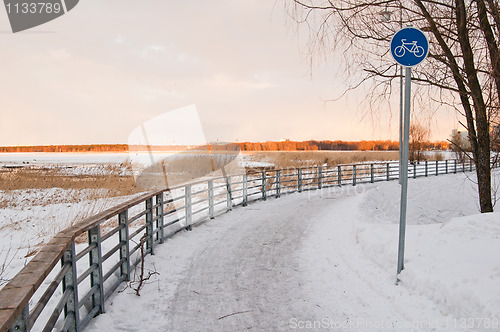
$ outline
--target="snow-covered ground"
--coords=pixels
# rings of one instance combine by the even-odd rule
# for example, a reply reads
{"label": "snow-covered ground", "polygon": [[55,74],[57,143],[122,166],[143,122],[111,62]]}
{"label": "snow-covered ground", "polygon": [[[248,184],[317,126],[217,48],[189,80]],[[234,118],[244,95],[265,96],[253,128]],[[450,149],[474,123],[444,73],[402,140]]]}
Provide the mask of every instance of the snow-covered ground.
{"label": "snow-covered ground", "polygon": [[16,165],[23,164],[46,165],[71,165],[94,164],[101,164],[122,163],[127,161],[129,157],[129,153],[51,153],[35,152],[31,153],[25,152],[27,153],[0,153],[0,165]]}
{"label": "snow-covered ground", "polygon": [[[33,165],[55,165],[62,166],[67,165],[72,166],[93,165],[119,164],[128,162],[132,159],[137,162],[145,164],[150,163],[152,156],[154,160],[160,160],[178,154],[174,152],[154,152],[151,154],[145,152],[137,153],[47,153],[41,153],[0,153],[0,166]],[[270,163],[253,159],[251,154],[245,154],[241,153],[237,158],[241,167],[258,167],[273,166]]]}
{"label": "snow-covered ground", "polygon": [[51,188],[51,189],[35,189],[0,191],[0,198],[6,207],[0,208],[0,288],[21,269],[34,255],[41,246],[46,243],[60,231],[99,212],[125,201],[132,199],[135,195],[108,197],[104,193],[101,198],[97,190],[83,189],[78,190],[72,189]]}
{"label": "snow-covered ground", "polygon": [[129,289],[113,295],[106,305],[106,312],[91,322],[88,331],[152,331],[269,331],[292,330],[389,331],[500,331],[500,214],[478,214],[476,186],[463,174],[410,180],[405,269],[400,276],[400,283],[395,285],[399,213],[399,186],[396,181],[358,186],[339,187],[293,194],[239,208],[186,232],[180,233],[158,247],[155,255],[147,257],[147,268],[161,273],[144,287],[139,298]]}
{"label": "snow-covered ground", "polygon": [[[49,165],[68,166],[96,165],[119,164],[126,163],[131,161],[143,164],[149,164],[152,158],[155,161],[180,154],[176,152],[154,152],[150,154],[146,152],[132,153],[117,152],[113,153],[48,153],[38,152],[36,153],[0,153],[0,166],[35,165],[41,165],[45,166]],[[273,155],[286,154],[286,151],[268,151],[266,152],[240,152],[237,158],[238,163],[240,167],[265,167],[274,166],[274,162],[273,158],[266,158]],[[456,157],[455,153],[448,151],[425,151],[425,155],[433,158],[437,154],[446,159],[452,159]],[[313,153],[335,156],[336,154],[357,153],[361,151],[307,151],[307,153]],[[377,151],[383,154],[386,151]],[[307,159],[302,161],[307,164]],[[311,166],[315,161],[311,160]],[[294,153],[300,153],[300,151],[295,151]],[[258,155],[260,153],[265,155]]]}

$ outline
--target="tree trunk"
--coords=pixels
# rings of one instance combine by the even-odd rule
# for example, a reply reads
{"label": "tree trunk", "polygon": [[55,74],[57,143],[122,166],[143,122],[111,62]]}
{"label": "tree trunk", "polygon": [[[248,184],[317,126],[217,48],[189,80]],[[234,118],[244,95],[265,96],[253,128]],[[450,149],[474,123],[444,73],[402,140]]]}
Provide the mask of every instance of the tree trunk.
{"label": "tree trunk", "polygon": [[[477,146],[473,151],[475,161],[481,213],[489,212],[493,212],[491,196],[490,148],[489,127],[486,104],[483,97],[481,85],[478,75],[478,70],[475,65],[473,49],[470,40],[467,25],[467,14],[465,0],[456,0],[456,15],[458,38],[461,50],[463,55],[464,67],[475,113],[475,117]],[[469,127],[469,137],[472,142],[473,134],[472,128]],[[468,122],[472,120],[468,118]],[[471,115],[465,114],[468,117]]]}
{"label": "tree trunk", "polygon": [[[480,208],[481,213],[493,212],[492,198],[491,193],[491,180],[490,159],[489,136],[489,132],[488,127],[484,128],[480,128],[478,123],[477,133],[478,131],[478,140],[480,141],[478,145],[477,155],[473,156],[475,157],[476,171],[478,183],[479,196]],[[488,145],[480,143],[481,141],[487,139]]]}

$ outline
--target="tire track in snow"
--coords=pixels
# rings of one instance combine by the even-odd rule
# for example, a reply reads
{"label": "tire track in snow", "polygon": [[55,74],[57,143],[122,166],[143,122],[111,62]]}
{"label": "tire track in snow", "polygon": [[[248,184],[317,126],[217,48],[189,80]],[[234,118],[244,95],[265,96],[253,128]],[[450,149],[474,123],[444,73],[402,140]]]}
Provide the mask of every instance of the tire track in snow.
{"label": "tire track in snow", "polygon": [[317,211],[329,205],[331,201],[322,200],[308,201],[296,195],[290,195],[277,200],[271,199],[264,204],[253,204],[240,211],[242,222],[235,225],[225,231],[218,241],[203,249],[199,256],[194,257],[184,279],[179,287],[171,305],[168,316],[172,318],[168,328],[178,331],[233,331],[237,330],[268,331],[289,330],[289,320],[293,317],[304,316],[313,319],[316,307],[312,302],[307,302],[302,290],[303,284],[297,253],[308,230],[311,211]]}

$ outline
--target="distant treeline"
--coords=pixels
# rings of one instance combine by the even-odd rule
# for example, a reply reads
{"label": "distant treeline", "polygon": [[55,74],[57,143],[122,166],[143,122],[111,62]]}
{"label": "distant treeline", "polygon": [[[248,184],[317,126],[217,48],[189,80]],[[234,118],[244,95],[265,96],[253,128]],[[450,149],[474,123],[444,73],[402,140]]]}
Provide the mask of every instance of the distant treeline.
{"label": "distant treeline", "polygon": [[[327,150],[347,151],[351,150],[366,151],[373,150],[377,151],[398,150],[398,142],[394,141],[383,141],[379,140],[369,141],[342,141],[338,140],[334,141],[317,141],[313,140],[307,141],[291,141],[287,140],[278,142],[271,141],[265,142],[246,142],[227,144],[226,150],[233,150],[237,149],[236,144],[243,151],[304,151]],[[196,149],[196,147],[192,146],[130,146],[126,144],[94,144],[90,145],[58,145],[36,146],[14,146],[0,147],[0,153],[3,152],[117,152],[142,151],[181,151],[185,150]],[[422,144],[422,150],[446,150],[450,147],[448,142],[443,141],[441,142],[426,142]],[[224,145],[218,145],[218,147],[212,146],[216,149],[224,149]]]}
{"label": "distant treeline", "polygon": [[153,151],[174,151],[185,150],[187,146],[150,146],[140,145],[130,146],[126,144],[92,144],[90,145],[58,145],[36,146],[14,146],[0,147],[0,153],[3,152],[64,152],[69,153],[74,152],[78,153],[89,152],[129,152],[130,150],[135,151],[147,151],[150,149]]}
{"label": "distant treeline", "polygon": [[[342,141],[338,140],[334,141],[317,141],[313,140],[307,141],[288,141],[272,142],[259,142],[253,143],[251,142],[237,143],[242,151],[307,151],[324,150],[347,151],[351,150],[366,151],[373,150],[377,151],[398,150],[400,144],[396,141],[384,141],[380,140],[368,141]],[[449,147],[449,142],[426,142],[422,143],[422,148],[425,150],[447,150]]]}
{"label": "distant treeline", "polygon": [[128,152],[128,145],[124,144],[99,144],[97,145],[58,145],[36,146],[14,146],[0,147],[0,152]]}

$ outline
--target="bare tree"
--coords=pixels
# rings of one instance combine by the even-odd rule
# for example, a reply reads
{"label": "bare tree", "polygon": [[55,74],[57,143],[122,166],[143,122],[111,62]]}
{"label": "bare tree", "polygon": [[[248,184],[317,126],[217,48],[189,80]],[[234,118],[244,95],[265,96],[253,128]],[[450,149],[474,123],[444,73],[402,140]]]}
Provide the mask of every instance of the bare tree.
{"label": "bare tree", "polygon": [[428,128],[417,122],[418,123],[411,124],[409,130],[409,159],[414,162],[418,162],[422,160],[422,152],[424,143],[428,141],[430,134],[430,130]]}
{"label": "bare tree", "polygon": [[420,88],[417,99],[425,103],[432,102],[436,106],[452,107],[464,117],[477,174],[480,206],[481,212],[492,212],[490,154],[490,123],[497,115],[500,92],[500,52],[499,48],[500,14],[499,0],[363,0],[285,0],[286,9],[297,22],[306,24],[309,28],[309,49],[312,54],[325,54],[331,51],[341,51],[345,58],[347,78],[358,77],[358,81],[352,81],[348,90],[370,83],[372,101],[387,100],[392,91],[394,79],[400,77],[398,67],[389,54],[389,45],[391,38],[400,27],[409,25],[419,28],[427,34],[429,41],[429,56],[425,64],[413,69],[412,79]]}

